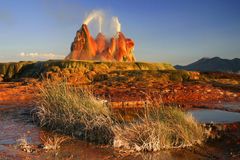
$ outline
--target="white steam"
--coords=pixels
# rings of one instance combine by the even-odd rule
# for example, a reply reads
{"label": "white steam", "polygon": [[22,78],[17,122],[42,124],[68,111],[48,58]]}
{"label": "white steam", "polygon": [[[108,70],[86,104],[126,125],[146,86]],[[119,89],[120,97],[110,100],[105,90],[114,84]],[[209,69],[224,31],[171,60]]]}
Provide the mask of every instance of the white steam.
{"label": "white steam", "polygon": [[104,13],[100,10],[94,10],[91,12],[90,13],[86,18],[83,23],[84,24],[88,25],[91,21],[95,19],[96,20],[97,20],[99,27],[99,32],[102,32],[102,27],[103,17]]}
{"label": "white steam", "polygon": [[116,32],[121,32],[121,25],[118,19],[118,17],[114,17],[116,16],[112,17],[112,25]]}
{"label": "white steam", "polygon": [[[93,21],[98,24],[98,31],[101,32],[102,32],[103,28],[103,20],[105,16],[104,12],[101,10],[94,10],[90,12],[87,16],[83,22],[83,24],[89,25],[89,23],[91,23]],[[110,24],[111,28],[111,32],[112,30],[114,35],[115,34],[119,32],[121,32],[121,25],[118,18],[119,17],[113,16],[110,22],[112,23],[108,23],[106,24]]]}

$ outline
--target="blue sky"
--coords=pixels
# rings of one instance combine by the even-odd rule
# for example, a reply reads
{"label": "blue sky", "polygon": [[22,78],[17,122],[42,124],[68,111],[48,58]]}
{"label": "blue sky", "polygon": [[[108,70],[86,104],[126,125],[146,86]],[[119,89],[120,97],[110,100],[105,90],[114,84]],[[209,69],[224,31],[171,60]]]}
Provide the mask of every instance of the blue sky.
{"label": "blue sky", "polygon": [[[134,39],[135,43],[135,53],[137,60],[141,61],[160,62],[168,62],[174,64],[188,64],[202,57],[211,57],[218,56],[224,58],[240,58],[240,0],[117,0],[106,0],[102,1],[98,0],[44,0],[40,1],[26,0],[0,0],[0,61],[8,61],[31,60],[32,56],[20,56],[21,54],[27,55],[36,53],[40,56],[33,58],[37,60],[45,58],[46,60],[51,52],[59,58],[66,56],[69,52],[71,43],[74,39],[75,33],[80,27],[87,14],[93,10],[103,10],[106,16],[106,22],[112,16],[118,16],[122,27],[122,31],[128,37]],[[94,23],[90,26],[92,34],[95,34],[94,27]],[[109,28],[105,25],[105,32]]]}

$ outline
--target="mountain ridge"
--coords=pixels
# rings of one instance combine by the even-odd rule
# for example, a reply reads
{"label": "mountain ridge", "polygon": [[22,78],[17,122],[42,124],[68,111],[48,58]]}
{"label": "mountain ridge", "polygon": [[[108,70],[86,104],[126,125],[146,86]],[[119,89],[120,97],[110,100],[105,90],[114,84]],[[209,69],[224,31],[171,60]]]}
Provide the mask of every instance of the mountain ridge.
{"label": "mountain ridge", "polygon": [[208,58],[204,57],[190,64],[184,66],[180,65],[177,65],[173,66],[177,69],[180,69],[192,71],[202,71],[219,72],[232,72],[237,73],[235,72],[240,72],[240,58],[228,59],[223,59],[219,57]]}

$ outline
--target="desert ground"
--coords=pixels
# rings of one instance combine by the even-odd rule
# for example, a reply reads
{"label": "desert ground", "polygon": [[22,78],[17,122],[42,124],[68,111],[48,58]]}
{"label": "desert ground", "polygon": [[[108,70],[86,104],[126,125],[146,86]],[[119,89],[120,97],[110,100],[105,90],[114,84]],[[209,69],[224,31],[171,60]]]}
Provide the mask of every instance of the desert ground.
{"label": "desert ground", "polygon": [[[168,64],[163,64],[136,62],[105,62],[83,61],[46,61],[44,62],[25,62],[0,64],[0,68],[2,80],[0,84],[0,112],[1,116],[0,153],[0,158],[5,159],[55,159],[78,159],[78,157],[92,159],[169,159],[173,158],[182,159],[238,159],[240,155],[240,98],[240,75],[231,73],[209,72],[198,72],[179,70]],[[106,101],[116,115],[120,115],[127,120],[131,120],[135,112],[140,111],[149,99],[160,102],[166,108],[173,105],[184,110],[184,112],[189,112],[206,128],[210,129],[209,138],[203,144],[185,148],[172,149],[162,150],[158,152],[129,152],[122,149],[117,149],[110,146],[112,145],[98,145],[69,137],[68,140],[63,142],[60,149],[49,151],[43,148],[46,137],[54,140],[54,136],[62,136],[64,135],[47,128],[40,128],[39,124],[35,122],[32,113],[38,99],[39,89],[43,84],[46,79],[59,83],[63,80],[70,85],[89,87],[95,96]],[[27,151],[18,146],[18,141],[24,136],[27,140],[31,149]],[[90,153],[99,153],[94,155]]]}

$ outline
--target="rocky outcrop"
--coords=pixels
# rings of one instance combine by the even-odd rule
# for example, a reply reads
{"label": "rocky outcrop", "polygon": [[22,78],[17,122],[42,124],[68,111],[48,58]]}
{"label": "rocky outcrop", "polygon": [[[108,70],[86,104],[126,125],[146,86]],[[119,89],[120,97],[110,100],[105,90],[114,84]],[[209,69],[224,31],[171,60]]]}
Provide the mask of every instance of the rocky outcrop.
{"label": "rocky outcrop", "polygon": [[133,53],[134,47],[134,42],[132,39],[126,38],[122,32],[118,32],[115,36],[109,39],[108,39],[101,33],[99,33],[95,39],[92,37],[87,27],[87,25],[83,24],[81,28],[76,34],[74,41],[71,46],[71,51],[69,55],[65,58],[68,60],[72,59],[73,60],[96,60],[107,61],[134,62],[135,58]]}

